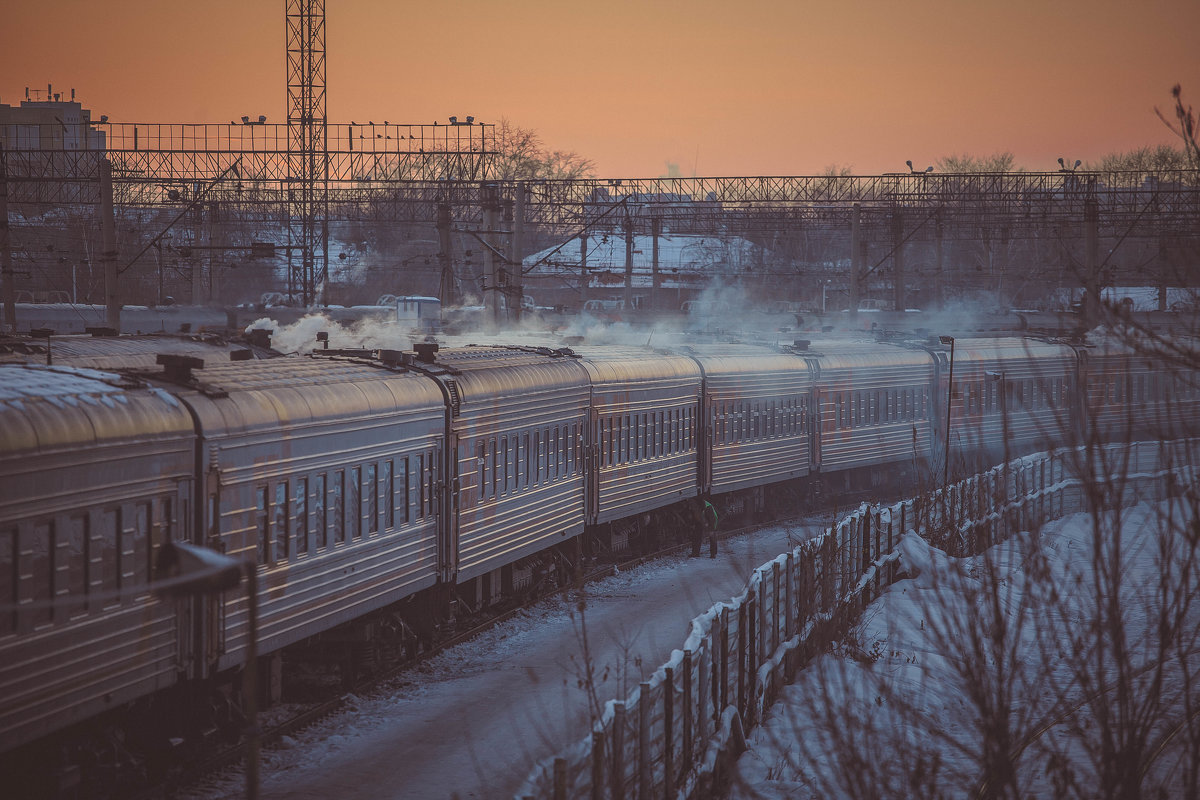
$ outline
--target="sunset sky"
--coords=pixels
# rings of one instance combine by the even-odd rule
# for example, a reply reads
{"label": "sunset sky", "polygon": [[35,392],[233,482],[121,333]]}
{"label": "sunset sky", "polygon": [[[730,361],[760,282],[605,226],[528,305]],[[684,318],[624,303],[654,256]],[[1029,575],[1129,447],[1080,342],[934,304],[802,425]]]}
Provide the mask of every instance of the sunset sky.
{"label": "sunset sky", "polygon": [[[547,146],[593,158],[600,176],[652,177],[666,174],[671,163],[685,176],[810,175],[836,163],[863,174],[905,170],[906,158],[920,168],[950,154],[1013,152],[1019,167],[1057,169],[1056,158],[1095,160],[1107,153],[1173,141],[1153,109],[1172,110],[1171,86],[1181,82],[1185,98],[1200,108],[1200,0],[1178,0],[832,1],[756,0],[664,2],[653,0],[613,0],[586,4],[563,0],[380,2],[373,0],[327,0],[327,111],[330,122],[367,119],[422,123],[470,114],[482,121],[508,120],[539,132]],[[193,3],[158,0],[43,0],[38,3],[6,3],[0,18],[0,103],[19,104],[27,87],[75,92],[86,108],[125,122],[225,122],[247,114],[284,122],[286,97],[284,0],[209,0]]]}

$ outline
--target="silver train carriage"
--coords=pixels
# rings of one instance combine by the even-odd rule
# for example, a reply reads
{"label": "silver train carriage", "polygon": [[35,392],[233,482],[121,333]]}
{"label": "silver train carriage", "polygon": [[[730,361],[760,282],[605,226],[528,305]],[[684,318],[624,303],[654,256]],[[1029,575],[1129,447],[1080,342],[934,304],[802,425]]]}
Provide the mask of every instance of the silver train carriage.
{"label": "silver train carriage", "polygon": [[1197,369],[1200,341],[1184,336],[1144,337],[1132,332],[1122,336],[1091,334],[1080,349],[1083,411],[1090,427],[1081,434],[1104,441],[1145,439],[1163,441],[1193,435],[1200,427],[1200,373]]}
{"label": "silver train carriage", "polygon": [[707,493],[723,494],[806,476],[810,473],[812,444],[809,421],[813,383],[808,363],[794,352],[749,345],[699,345],[686,350],[701,365],[704,381],[704,424],[701,452],[701,490]]}
{"label": "silver train carriage", "polygon": [[811,360],[816,375],[815,404],[818,411],[818,435],[814,452],[814,467],[824,475],[843,473],[848,481],[850,471],[873,467],[875,482],[879,482],[883,470],[925,463],[930,455],[933,439],[935,363],[928,351],[889,344],[840,341],[813,342]]}
{"label": "silver train carriage", "polygon": [[1062,343],[1027,338],[959,339],[953,343],[953,382],[950,386],[949,361],[939,380],[939,407],[944,409],[949,398],[949,424],[942,416],[939,438],[943,445],[949,431],[951,471],[968,462],[967,471],[984,464],[996,463],[1009,455],[1046,448],[1073,438],[1078,423],[1077,390],[1078,358],[1073,348]]}
{"label": "silver train carriage", "polygon": [[702,375],[698,362],[685,356],[646,348],[598,347],[576,348],[591,387],[588,453],[586,520],[590,526],[636,516],[697,495],[700,458],[699,428]]}
{"label": "silver train carriage", "polygon": [[584,528],[584,440],[588,415],[589,389],[587,374],[571,351],[488,346],[425,350],[415,364],[442,387],[448,412],[446,451],[451,456],[445,477],[449,492],[443,529],[448,559],[445,580],[462,584],[476,578],[479,599],[489,599],[523,581],[508,569],[520,560],[578,536]]}
{"label": "silver train carriage", "polygon": [[[197,493],[203,513],[198,543],[235,558],[256,562],[260,587],[258,645],[261,653],[277,650],[436,584],[445,560],[438,541],[437,487],[445,418],[445,403],[436,386],[423,376],[373,363],[326,359],[296,358],[211,365],[196,371],[177,397],[193,411],[199,431]],[[206,600],[209,623],[202,626],[205,669],[218,672],[244,663],[249,632],[247,600],[241,591]]]}
{"label": "silver train carriage", "polygon": [[190,489],[195,467],[195,430],[189,413],[173,396],[116,375],[64,367],[0,365],[0,752],[173,685],[186,674],[191,639],[174,603],[153,598],[148,587],[162,543],[187,535]]}

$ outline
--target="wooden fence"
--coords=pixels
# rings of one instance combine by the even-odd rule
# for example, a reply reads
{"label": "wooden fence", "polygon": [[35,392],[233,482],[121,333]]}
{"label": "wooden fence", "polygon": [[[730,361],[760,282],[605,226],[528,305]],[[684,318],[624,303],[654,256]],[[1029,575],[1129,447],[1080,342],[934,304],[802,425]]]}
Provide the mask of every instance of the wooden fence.
{"label": "wooden fence", "polygon": [[[742,593],[695,618],[683,647],[624,699],[609,701],[588,738],[537,766],[515,797],[606,800],[709,797],[719,792],[729,767],[745,747],[745,737],[799,667],[824,649],[899,573],[899,536],[910,530],[955,556],[978,552],[1012,533],[1085,509],[1097,495],[1105,507],[1129,505],[1143,499],[1159,499],[1195,481],[1188,457],[1198,441],[1169,443],[1155,442],[1081,450],[1061,450],[1020,458],[919,498],[881,507],[864,504],[831,529],[756,569]],[[1124,468],[1118,480],[1107,479],[1117,463]]]}

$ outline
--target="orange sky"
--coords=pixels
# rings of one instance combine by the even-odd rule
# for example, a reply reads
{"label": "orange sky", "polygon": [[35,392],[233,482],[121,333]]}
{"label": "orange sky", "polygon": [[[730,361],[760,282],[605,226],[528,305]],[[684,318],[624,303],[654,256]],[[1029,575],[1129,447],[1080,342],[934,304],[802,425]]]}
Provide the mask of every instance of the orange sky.
{"label": "orange sky", "polygon": [[[906,158],[919,167],[949,154],[1012,151],[1021,167],[1056,169],[1055,158],[1094,160],[1109,152],[1173,141],[1152,110],[1171,108],[1170,86],[1182,82],[1185,98],[1200,108],[1200,3],[1196,0],[906,0],[675,0],[615,0],[585,4],[564,0],[430,0],[420,3],[327,0],[327,111],[331,122],[365,119],[428,123],[454,114],[537,129],[548,146],[590,156],[601,176],[651,177],[666,174],[670,161],[686,176],[814,174],[835,163],[864,174],[903,170]],[[38,3],[6,3],[0,18],[0,102],[17,104],[26,86],[75,91],[85,106],[116,121],[223,122],[248,114],[282,122],[286,112],[284,1],[216,0],[184,4],[171,0],[42,0]]]}

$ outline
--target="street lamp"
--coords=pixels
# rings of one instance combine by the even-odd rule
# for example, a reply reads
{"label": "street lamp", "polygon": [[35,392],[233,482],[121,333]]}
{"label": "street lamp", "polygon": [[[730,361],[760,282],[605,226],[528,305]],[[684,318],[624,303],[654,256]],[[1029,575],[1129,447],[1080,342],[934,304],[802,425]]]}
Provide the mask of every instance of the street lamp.
{"label": "street lamp", "polygon": [[935,170],[933,166],[929,166],[923,170],[919,171],[914,168],[911,160],[907,160],[905,163],[909,168],[911,174],[926,174],[931,173]]}
{"label": "street lamp", "polygon": [[953,336],[938,336],[941,344],[950,346],[949,371],[947,393],[947,400],[945,410],[946,419],[945,424],[945,447],[943,471],[943,488],[948,484],[948,471],[950,456],[950,432],[952,401],[952,391],[955,341]]}
{"label": "street lamp", "polygon": [[247,800],[256,800],[258,793],[258,778],[260,735],[257,723],[257,677],[256,673],[257,651],[257,565],[252,561],[240,561],[213,550],[183,542],[168,541],[161,549],[156,562],[155,595],[174,597],[218,594],[237,586],[242,576],[246,577],[246,589],[248,605],[248,638],[246,667],[243,673],[247,723],[246,738],[246,785],[245,792]]}
{"label": "street lamp", "polygon": [[1060,167],[1060,172],[1075,172],[1081,165],[1081,161],[1077,159],[1072,167],[1068,167],[1065,163],[1063,158],[1059,157],[1057,161]]}

